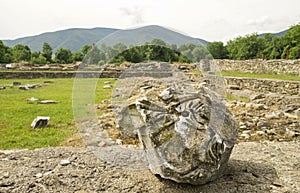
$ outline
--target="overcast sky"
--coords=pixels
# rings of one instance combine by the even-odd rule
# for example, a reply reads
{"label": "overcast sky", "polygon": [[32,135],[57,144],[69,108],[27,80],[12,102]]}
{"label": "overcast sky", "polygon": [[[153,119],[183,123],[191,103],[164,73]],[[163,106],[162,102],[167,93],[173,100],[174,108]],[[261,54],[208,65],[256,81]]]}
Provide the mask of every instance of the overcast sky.
{"label": "overcast sky", "polygon": [[286,29],[295,24],[300,23],[300,0],[208,0],[206,1],[200,0],[96,0],[0,0],[0,39],[12,39],[70,28],[79,27],[87,28],[98,27],[106,27],[124,29],[145,25],[154,24],[172,28],[191,36],[201,38],[210,41],[226,41],[235,37],[256,32],[260,33],[265,32],[278,32]]}

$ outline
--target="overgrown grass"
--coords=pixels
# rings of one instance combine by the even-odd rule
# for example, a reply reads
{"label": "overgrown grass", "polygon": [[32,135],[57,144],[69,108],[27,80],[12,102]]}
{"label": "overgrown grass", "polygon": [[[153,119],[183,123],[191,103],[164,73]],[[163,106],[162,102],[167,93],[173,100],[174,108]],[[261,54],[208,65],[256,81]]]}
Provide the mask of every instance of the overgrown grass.
{"label": "overgrown grass", "polygon": [[[18,89],[18,87],[8,87],[4,90],[0,90],[0,149],[25,148],[31,149],[52,146],[57,146],[65,139],[71,136],[77,129],[74,122],[72,106],[72,99],[73,79],[28,79],[6,80],[0,79],[0,85],[11,84],[15,81],[21,82],[23,84],[43,83],[46,80],[51,80],[53,83],[48,84],[48,85],[26,91]],[[95,102],[98,103],[110,97],[111,89],[102,89],[105,81],[114,81],[111,79],[99,79],[96,89],[96,97]],[[29,126],[36,116],[50,116],[50,123],[47,128],[39,129],[33,129]],[[26,99],[33,97],[42,100],[53,100],[58,101],[58,104],[52,104],[44,105],[26,101]]]}
{"label": "overgrown grass", "polygon": [[226,94],[226,99],[229,101],[239,101],[246,102],[250,102],[250,97],[238,97],[233,95],[229,93]]}
{"label": "overgrown grass", "polygon": [[227,71],[222,71],[222,75],[225,76],[239,77],[254,78],[263,78],[270,79],[285,80],[296,81],[300,81],[300,76],[295,75],[291,74],[269,74],[249,73],[245,72]]}

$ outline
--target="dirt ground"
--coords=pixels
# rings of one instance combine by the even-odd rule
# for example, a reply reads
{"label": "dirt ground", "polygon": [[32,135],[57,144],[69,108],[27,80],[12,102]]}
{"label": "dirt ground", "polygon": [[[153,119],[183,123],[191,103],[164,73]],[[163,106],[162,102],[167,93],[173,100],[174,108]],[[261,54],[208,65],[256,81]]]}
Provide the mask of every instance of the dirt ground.
{"label": "dirt ground", "polygon": [[228,165],[228,169],[222,178],[202,186],[195,186],[184,184],[178,184],[171,181],[162,179],[153,175],[149,170],[131,170],[115,167],[100,160],[95,155],[84,148],[76,148],[66,147],[48,148],[33,150],[4,150],[0,151],[0,192],[75,192],[79,193],[96,192],[166,192],[174,193],[185,192],[208,192],[212,193],[219,192],[225,193],[234,192],[244,193],[242,192],[281,192],[300,192],[300,161],[299,142],[239,142],[235,147]]}

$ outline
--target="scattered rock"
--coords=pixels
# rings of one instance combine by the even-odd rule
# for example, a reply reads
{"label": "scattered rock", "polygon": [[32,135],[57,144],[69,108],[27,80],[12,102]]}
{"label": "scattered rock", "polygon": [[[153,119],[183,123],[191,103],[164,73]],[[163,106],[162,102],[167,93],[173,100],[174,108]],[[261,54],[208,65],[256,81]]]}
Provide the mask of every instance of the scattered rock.
{"label": "scattered rock", "polygon": [[272,113],[267,113],[265,116],[266,119],[279,119],[279,117],[280,113],[270,112]]}
{"label": "scattered rock", "polygon": [[27,98],[26,101],[34,102],[35,101],[39,101],[39,99],[32,97],[31,98]]}
{"label": "scattered rock", "polygon": [[259,128],[268,127],[270,126],[268,122],[264,121],[259,121],[257,124],[258,129]]}
{"label": "scattered rock", "polygon": [[265,95],[263,94],[255,94],[250,96],[250,100],[252,101],[265,98]]}
{"label": "scattered rock", "polygon": [[233,90],[241,90],[239,86],[237,85],[228,85],[228,89]]}
{"label": "scattered rock", "polygon": [[26,90],[33,89],[43,86],[40,84],[25,84],[27,85],[23,85],[19,86],[20,91],[21,90]]}
{"label": "scattered rock", "polygon": [[261,136],[262,135],[266,134],[265,133],[264,131],[256,131],[256,134]]}
{"label": "scattered rock", "polygon": [[268,108],[266,105],[262,104],[253,104],[253,108],[256,110],[267,110]]}
{"label": "scattered rock", "polygon": [[60,165],[65,166],[69,165],[71,162],[69,160],[65,159],[63,160],[61,160]]}
{"label": "scattered rock", "polygon": [[39,178],[43,177],[43,174],[42,173],[38,173],[34,176],[37,178]]}
{"label": "scattered rock", "polygon": [[299,108],[300,108],[300,103],[298,104],[299,103],[295,104],[290,104],[286,106],[283,110],[285,113],[291,113],[295,111]]}
{"label": "scattered rock", "polygon": [[26,86],[19,86],[19,89],[22,90],[29,90],[28,86],[24,85]]}
{"label": "scattered rock", "polygon": [[47,126],[50,120],[50,117],[38,116],[37,115],[37,119],[36,117],[31,124],[31,126],[33,129],[38,128],[43,128]]}
{"label": "scattered rock", "polygon": [[246,140],[250,138],[250,135],[248,134],[242,133],[240,136],[246,139]]}
{"label": "scattered rock", "polygon": [[47,171],[49,172],[45,172],[43,175],[43,176],[47,176],[53,173],[52,171]]}
{"label": "scattered rock", "polygon": [[38,101],[38,104],[56,104],[59,102],[52,100],[41,100],[43,101]]}
{"label": "scattered rock", "polygon": [[105,89],[109,89],[114,88],[110,85],[104,85],[103,88]]}

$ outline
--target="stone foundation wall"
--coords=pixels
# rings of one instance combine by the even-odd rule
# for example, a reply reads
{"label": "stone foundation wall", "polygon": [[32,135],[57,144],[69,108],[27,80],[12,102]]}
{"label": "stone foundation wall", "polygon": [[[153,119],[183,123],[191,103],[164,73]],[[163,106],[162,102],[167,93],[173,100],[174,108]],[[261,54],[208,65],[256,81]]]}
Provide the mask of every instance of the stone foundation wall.
{"label": "stone foundation wall", "polygon": [[236,60],[215,60],[217,63],[221,71],[237,71],[241,72],[258,73],[282,74],[292,74],[299,75],[300,77],[300,59],[296,60],[264,60],[258,59],[256,60],[240,60],[242,61]]}
{"label": "stone foundation wall", "polygon": [[[224,77],[226,86],[233,85],[237,86],[241,89],[247,89],[252,90],[257,92],[266,93],[270,92],[275,93],[289,95],[296,95],[300,96],[300,81],[286,81],[278,80],[262,79],[244,78],[228,77]],[[0,79],[21,79],[44,78],[74,78],[75,76],[81,78],[117,78],[121,75],[121,71],[90,72],[81,72],[71,71],[67,72],[63,71],[51,72],[40,72],[34,71],[30,72],[14,71],[8,71],[6,72],[0,72]],[[170,76],[170,72],[163,72],[152,74],[148,74],[144,72],[142,74],[130,73],[125,76],[149,76],[162,77],[166,77]]]}
{"label": "stone foundation wall", "polygon": [[247,89],[262,93],[269,93],[269,92],[287,95],[296,95],[300,96],[300,81],[284,81],[280,80],[260,79],[244,78],[228,77],[224,77],[226,86],[227,85],[235,85],[239,87],[241,89]]}
{"label": "stone foundation wall", "polygon": [[27,79],[46,78],[74,78],[75,76],[81,78],[107,78],[118,77],[120,74],[120,72],[104,72],[106,73],[100,72],[87,72],[89,71],[84,72],[70,71],[69,72],[65,71],[59,71],[55,72],[47,71],[49,72],[42,71],[44,72],[33,71],[27,72],[29,71],[8,71],[4,72],[0,72],[0,79]]}

